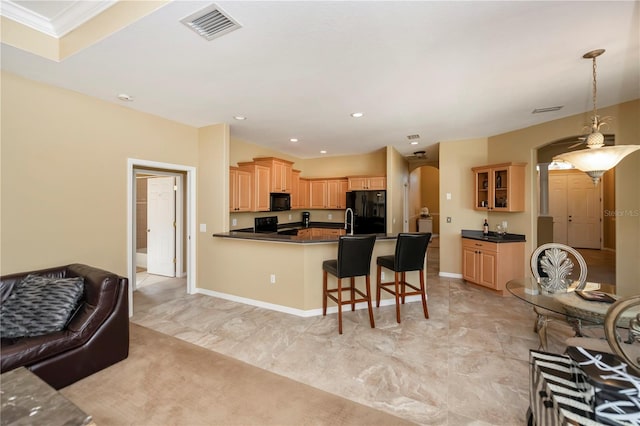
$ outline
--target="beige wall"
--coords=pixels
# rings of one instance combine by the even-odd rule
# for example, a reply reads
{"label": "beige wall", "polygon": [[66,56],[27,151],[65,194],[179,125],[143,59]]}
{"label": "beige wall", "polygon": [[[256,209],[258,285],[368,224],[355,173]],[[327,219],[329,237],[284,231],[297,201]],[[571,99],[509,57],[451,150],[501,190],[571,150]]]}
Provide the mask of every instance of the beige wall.
{"label": "beige wall", "polygon": [[[228,288],[227,278],[246,265],[246,258],[235,256],[226,263],[222,244],[210,234],[228,229],[228,167],[233,149],[227,124],[197,129],[86,96],[2,73],[1,221],[0,272],[4,274],[80,261],[126,275],[127,183],[127,158],[197,167],[197,223],[207,223],[207,233],[197,233],[198,286],[211,289]],[[536,206],[534,169],[535,147],[580,131],[586,116],[580,115],[489,138],[441,143],[440,151],[441,272],[460,273],[460,229],[478,229],[486,214],[472,209],[472,166],[507,161],[524,161],[528,162],[525,193],[527,212],[491,216],[492,222],[504,217],[509,221],[510,231],[527,234],[529,254],[534,245]],[[640,275],[640,218],[640,152],[635,152],[616,168],[616,226],[617,276],[620,293],[637,292],[637,279]],[[406,162],[392,147],[365,157],[369,168],[363,174],[378,172],[377,165],[383,161],[382,173],[388,168],[390,200],[396,224],[391,230],[401,229],[403,184],[408,178]],[[615,116],[612,127],[617,143],[638,143],[640,100],[601,110],[602,114]],[[315,174],[332,164],[336,165],[331,174],[341,175],[352,174],[346,165],[356,163],[347,156],[299,161]],[[446,223],[446,216],[452,216],[452,223]],[[445,200],[448,192],[452,194],[452,200]]]}
{"label": "beige wall", "polygon": [[[472,209],[473,203],[473,176],[471,168],[478,165],[487,164],[488,139],[484,138],[459,141],[448,141],[440,144],[440,263],[440,272],[446,274],[462,275],[461,252],[461,239],[460,235],[462,229],[481,229],[482,221],[487,215]],[[447,216],[452,218],[451,224],[446,222]],[[451,193],[451,199],[447,201],[447,193]]]}
{"label": "beige wall", "polygon": [[197,132],[194,128],[66,90],[34,82],[3,72],[1,92],[2,111],[1,148],[1,273],[5,274],[76,262],[86,263],[127,275],[127,159],[131,158],[193,166],[198,162]]}
{"label": "beige wall", "polygon": [[[538,204],[535,171],[536,149],[551,142],[580,133],[585,123],[589,123],[589,112],[518,130],[489,138],[489,156],[492,163],[511,161],[528,163],[525,174],[525,213],[504,213],[491,215],[492,221],[509,220],[510,232],[525,233],[527,237],[526,256],[530,254],[536,246]],[[623,160],[616,168],[616,211],[622,212],[616,219],[616,278],[618,295],[638,293],[638,277],[640,277],[640,265],[637,261],[640,256],[640,202],[640,152],[636,151]],[[615,134],[616,144],[640,144],[640,99],[599,110],[600,115],[614,117],[606,132]]]}
{"label": "beige wall", "polygon": [[407,188],[407,199],[408,197],[408,185],[409,181],[408,164],[407,160],[394,148],[389,146],[387,149],[387,191],[386,195],[387,205],[387,233],[398,233],[403,231],[403,213],[405,198],[405,185]]}

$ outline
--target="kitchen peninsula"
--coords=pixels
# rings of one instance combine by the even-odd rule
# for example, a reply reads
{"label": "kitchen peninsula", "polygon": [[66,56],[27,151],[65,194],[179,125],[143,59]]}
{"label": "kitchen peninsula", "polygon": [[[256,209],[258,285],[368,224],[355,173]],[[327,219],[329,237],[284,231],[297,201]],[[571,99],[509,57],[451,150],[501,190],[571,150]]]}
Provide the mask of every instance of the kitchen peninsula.
{"label": "kitchen peninsula", "polygon": [[[230,278],[218,284],[219,292],[207,292],[207,294],[267,308],[300,316],[313,316],[322,314],[322,261],[336,258],[338,246],[338,235],[308,236],[286,235],[275,233],[261,233],[233,231],[213,234],[215,244],[222,245],[222,264],[238,264],[237,259],[245,259],[244,267],[233,271]],[[396,234],[377,234],[371,265],[371,291],[375,296],[376,257],[395,253]],[[409,282],[418,280],[417,272],[407,273]],[[364,278],[356,278],[356,285],[361,289],[364,285]],[[392,300],[385,297],[381,304],[393,304]],[[335,312],[336,307],[329,305],[329,312]],[[407,298],[409,302],[415,299]]]}

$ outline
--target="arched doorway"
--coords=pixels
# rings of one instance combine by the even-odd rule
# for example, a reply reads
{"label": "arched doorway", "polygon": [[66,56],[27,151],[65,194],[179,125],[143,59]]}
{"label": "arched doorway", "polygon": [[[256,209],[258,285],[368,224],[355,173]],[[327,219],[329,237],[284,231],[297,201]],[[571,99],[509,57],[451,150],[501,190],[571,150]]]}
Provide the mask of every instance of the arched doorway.
{"label": "arched doorway", "polygon": [[[606,172],[599,183],[594,186],[589,177],[582,172],[575,170],[563,170],[562,166],[553,162],[553,157],[561,153],[584,148],[579,137],[575,136],[549,143],[537,149],[538,188],[540,210],[538,214],[538,245],[548,242],[555,242],[569,245],[579,250],[588,261],[589,267],[588,281],[603,282],[615,285],[615,216],[604,214],[615,210],[615,168]],[[614,135],[605,135],[605,145],[615,145]]]}

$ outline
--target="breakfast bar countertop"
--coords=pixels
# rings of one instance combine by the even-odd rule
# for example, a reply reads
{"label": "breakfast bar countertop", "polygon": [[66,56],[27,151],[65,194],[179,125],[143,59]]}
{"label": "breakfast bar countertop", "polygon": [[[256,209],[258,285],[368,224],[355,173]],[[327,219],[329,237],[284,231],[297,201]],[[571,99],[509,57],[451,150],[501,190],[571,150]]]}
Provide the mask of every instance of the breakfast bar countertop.
{"label": "breakfast bar countertop", "polygon": [[[308,236],[286,235],[275,233],[257,233],[241,231],[230,231],[232,232],[217,233],[213,234],[213,237],[217,237],[226,238],[246,240],[275,242],[284,243],[308,244],[319,243],[334,243],[338,242],[338,236]],[[376,234],[376,240],[391,240],[397,238],[397,234],[386,234]]]}
{"label": "breakfast bar countertop", "polygon": [[495,232],[490,232],[486,237],[481,230],[462,230],[461,233],[462,238],[466,238],[471,239],[496,243],[507,243],[522,242],[526,242],[526,238],[525,235],[519,234],[515,234],[507,233],[503,235],[499,235]]}

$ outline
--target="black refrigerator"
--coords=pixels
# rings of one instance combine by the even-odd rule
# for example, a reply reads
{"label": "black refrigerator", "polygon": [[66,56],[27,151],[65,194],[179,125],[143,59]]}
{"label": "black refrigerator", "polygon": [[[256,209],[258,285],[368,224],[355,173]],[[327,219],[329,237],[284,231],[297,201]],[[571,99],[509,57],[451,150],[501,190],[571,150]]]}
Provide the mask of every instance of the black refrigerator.
{"label": "black refrigerator", "polygon": [[[363,234],[386,233],[386,190],[372,190],[370,191],[355,191],[347,192],[347,208],[351,208],[354,213],[354,234]],[[350,216],[348,221],[350,224]]]}

